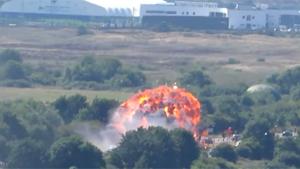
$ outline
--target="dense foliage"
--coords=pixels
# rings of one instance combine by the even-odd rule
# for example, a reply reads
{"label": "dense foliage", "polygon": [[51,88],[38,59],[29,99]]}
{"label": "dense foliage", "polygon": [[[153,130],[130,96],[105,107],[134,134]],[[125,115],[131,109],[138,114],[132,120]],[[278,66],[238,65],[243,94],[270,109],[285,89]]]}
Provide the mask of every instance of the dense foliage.
{"label": "dense foliage", "polygon": [[[23,100],[0,102],[0,164],[8,168],[68,168],[72,167],[87,168],[192,168],[243,168],[242,163],[247,160],[263,161],[263,165],[256,168],[300,168],[300,137],[287,130],[292,128],[296,132],[300,126],[300,68],[296,67],[267,78],[264,85],[253,86],[239,85],[232,87],[220,86],[216,83],[202,70],[194,70],[184,73],[178,79],[180,84],[193,92],[202,102],[202,122],[200,128],[211,128],[213,136],[223,136],[227,128],[232,128],[235,135],[239,134],[241,140],[233,145],[221,144],[209,150],[201,149],[192,134],[184,130],[177,129],[169,131],[159,127],[141,128],[126,133],[117,147],[111,151],[103,153],[98,148],[87,142],[73,131],[76,125],[97,123],[101,126],[108,124],[112,113],[119,103],[114,100],[96,98],[90,101],[83,95],[63,96],[51,103],[44,103],[31,100]],[[118,59],[97,59],[93,57],[84,57],[81,61],[70,66],[64,71],[45,68],[40,66],[31,67],[24,63],[22,55],[14,50],[4,50],[0,55],[0,85],[24,87],[39,85],[60,85],[67,87],[92,88],[96,89],[107,88],[111,89],[144,86],[146,82],[145,75],[141,72],[126,68]]]}
{"label": "dense foliage", "polygon": [[[4,162],[7,167],[12,168],[68,168],[72,166],[87,168],[102,168],[106,166],[101,151],[89,143],[83,140],[73,132],[63,130],[70,121],[77,121],[74,114],[70,113],[71,111],[75,111],[79,112],[80,108],[86,108],[91,110],[85,113],[90,120],[105,122],[101,117],[105,114],[109,117],[108,112],[115,106],[117,102],[112,100],[106,100],[96,99],[90,104],[86,102],[85,97],[77,95],[66,98],[66,97],[60,98],[50,105],[30,100],[26,101],[16,101],[0,103],[0,163]],[[64,106],[68,107],[65,109],[59,109]]]}
{"label": "dense foliage", "polygon": [[198,148],[197,144],[193,138],[192,134],[182,130],[174,130],[169,132],[165,129],[158,127],[151,127],[147,129],[140,128],[136,131],[131,131],[126,133],[121,142],[119,146],[111,152],[110,159],[111,164],[119,168],[187,168],[191,166],[192,161],[198,157]]}
{"label": "dense foliage", "polygon": [[146,81],[146,77],[142,72],[132,69],[124,68],[123,64],[119,60],[111,58],[100,59],[96,59],[92,56],[87,56],[74,65],[69,66],[64,71],[56,68],[50,68],[39,65],[32,65],[23,63],[23,58],[22,54],[15,50],[7,49],[0,52],[0,85],[4,86],[17,87],[46,86],[58,86],[70,88],[91,89],[106,89],[126,87],[136,87],[145,85]]}

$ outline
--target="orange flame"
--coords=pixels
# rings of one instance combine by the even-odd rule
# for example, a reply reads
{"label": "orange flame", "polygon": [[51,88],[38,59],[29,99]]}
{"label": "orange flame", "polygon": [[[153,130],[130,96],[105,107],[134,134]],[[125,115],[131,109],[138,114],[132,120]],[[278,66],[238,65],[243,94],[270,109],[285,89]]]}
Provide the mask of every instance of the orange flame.
{"label": "orange flame", "polygon": [[195,137],[198,137],[198,130],[197,128],[200,123],[201,117],[200,108],[201,106],[199,101],[189,92],[182,88],[178,88],[177,86],[172,87],[164,86],[159,87],[145,90],[134,95],[126,101],[122,103],[116,112],[112,120],[114,127],[118,129],[121,133],[125,133],[130,127],[128,126],[139,127],[148,127],[152,125],[156,125],[159,126],[158,118],[164,117],[165,121],[168,126],[172,123],[176,127],[184,128],[191,131]]}

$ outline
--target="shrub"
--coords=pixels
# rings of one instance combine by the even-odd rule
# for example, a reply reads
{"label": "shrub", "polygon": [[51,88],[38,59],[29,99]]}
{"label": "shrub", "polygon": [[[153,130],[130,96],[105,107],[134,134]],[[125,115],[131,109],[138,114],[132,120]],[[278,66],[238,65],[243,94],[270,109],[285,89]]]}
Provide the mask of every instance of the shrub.
{"label": "shrub", "polygon": [[74,166],[74,167],[83,168],[104,168],[105,166],[105,161],[103,160],[103,156],[101,151],[99,150],[94,146],[88,143],[81,140],[80,138],[76,137],[66,137],[58,140],[51,146],[48,152],[49,158],[49,165],[54,168],[68,168]]}
{"label": "shrub", "polygon": [[256,61],[259,62],[265,62],[266,61],[265,58],[257,58]]}
{"label": "shrub", "polygon": [[18,80],[4,80],[0,82],[1,87],[2,86],[11,87],[23,88],[27,88],[32,87],[32,85],[29,81],[22,79]]}
{"label": "shrub", "polygon": [[212,82],[210,78],[201,71],[197,70],[198,71],[192,71],[187,73],[183,75],[180,79],[181,84],[185,85],[189,85],[201,87],[212,84]]}
{"label": "shrub", "polygon": [[221,144],[219,145],[215,148],[212,150],[211,155],[214,157],[219,157],[231,162],[236,162],[238,158],[237,154],[232,146],[227,144]]}
{"label": "shrub", "polygon": [[85,35],[89,34],[89,33],[88,29],[84,26],[79,26],[77,30],[77,34],[78,36]]}
{"label": "shrub", "polygon": [[288,166],[293,166],[299,168],[300,166],[300,155],[298,154],[293,153],[289,152],[282,152],[277,158],[279,162],[283,163]]}
{"label": "shrub", "polygon": [[3,64],[8,63],[6,62],[10,61],[22,62],[22,59],[20,53],[18,51],[11,49],[7,49],[3,51],[0,54],[0,65]]}
{"label": "shrub", "polygon": [[102,99],[95,98],[92,103],[88,108],[84,109],[81,110],[77,116],[78,119],[83,120],[98,120],[104,123],[104,124],[108,123],[110,116],[110,111],[118,106],[118,102],[114,100]]}
{"label": "shrub", "polygon": [[3,73],[2,75],[4,79],[9,79],[13,80],[20,79],[25,79],[26,77],[25,69],[24,69],[23,65],[17,62],[13,61],[8,61],[4,66]]}
{"label": "shrub", "polygon": [[71,122],[74,118],[75,116],[79,114],[80,110],[87,107],[87,100],[85,96],[78,95],[74,95],[69,97],[68,98],[64,96],[59,98],[53,103],[54,107],[58,110],[59,113],[66,123],[67,123]]}
{"label": "shrub", "polygon": [[55,85],[56,83],[56,81],[54,77],[52,76],[51,76],[50,72],[36,72],[32,74],[31,74],[30,78],[33,83],[41,84],[42,85]]}
{"label": "shrub", "polygon": [[119,87],[135,87],[140,86],[145,84],[146,80],[146,78],[144,74],[140,72],[134,72],[128,71],[121,74],[117,75],[111,79],[111,82],[112,86]]}
{"label": "shrub", "polygon": [[227,62],[227,64],[239,64],[241,62],[238,60],[233,58],[229,58]]}
{"label": "shrub", "polygon": [[248,146],[250,145],[244,144],[240,145],[237,147],[237,154],[242,157],[247,158],[252,158],[253,154],[252,156],[252,151],[251,147]]}

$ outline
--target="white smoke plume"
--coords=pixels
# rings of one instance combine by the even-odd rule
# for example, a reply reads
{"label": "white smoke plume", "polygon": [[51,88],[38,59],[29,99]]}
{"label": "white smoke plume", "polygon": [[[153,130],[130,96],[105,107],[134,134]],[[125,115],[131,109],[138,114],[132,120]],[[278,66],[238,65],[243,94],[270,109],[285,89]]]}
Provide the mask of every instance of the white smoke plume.
{"label": "white smoke plume", "polygon": [[[119,114],[119,109],[114,114],[107,126],[102,126],[99,124],[84,123],[76,124],[74,128],[75,132],[84,138],[84,139],[100,149],[105,152],[114,148],[118,145],[122,138],[122,134],[126,134],[117,130],[114,126],[117,122],[122,120]],[[160,126],[169,130],[180,127],[179,126],[175,119],[166,118],[162,110],[160,112],[154,113],[145,114],[141,113],[136,113],[130,121],[126,122],[126,127],[124,133],[131,130],[135,130],[141,126],[141,122],[146,116],[148,123],[147,127],[154,126]]]}

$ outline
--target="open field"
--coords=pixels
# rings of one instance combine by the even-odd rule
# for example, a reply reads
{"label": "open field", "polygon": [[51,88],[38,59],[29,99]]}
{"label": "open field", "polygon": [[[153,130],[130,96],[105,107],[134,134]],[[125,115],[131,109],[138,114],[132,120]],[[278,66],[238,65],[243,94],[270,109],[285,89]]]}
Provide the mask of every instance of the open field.
{"label": "open field", "polygon": [[32,99],[41,101],[46,102],[52,102],[61,96],[68,96],[78,94],[82,95],[87,97],[88,101],[90,101],[97,97],[98,98],[115,99],[119,101],[123,101],[124,100],[132,94],[128,92],[114,91],[101,91],[79,90],[70,90],[43,88],[14,88],[0,87],[0,101],[10,100],[27,99]]}
{"label": "open field", "polygon": [[[296,65],[300,64],[300,38],[276,37],[255,34],[249,35],[237,35],[221,33],[217,34],[211,34],[196,32],[178,32],[162,33],[140,30],[92,30],[92,34],[81,36],[77,36],[77,28],[46,28],[24,27],[0,27],[0,49],[11,48],[17,49],[23,54],[25,62],[30,63],[35,66],[46,66],[50,68],[58,68],[62,70],[71,65],[80,58],[86,55],[94,55],[99,58],[104,57],[112,57],[120,59],[127,66],[142,70],[147,76],[149,82],[154,85],[158,85],[163,81],[168,81],[175,82],[182,72],[192,69],[197,69],[201,68],[215,80],[217,84],[224,85],[232,85],[240,83],[245,83],[249,85],[262,82],[268,76],[272,74]],[[229,64],[228,59],[233,59],[238,62],[234,64]],[[265,59],[259,63],[258,59]],[[54,98],[49,96],[50,100]],[[49,100],[45,98],[41,100]]]}

